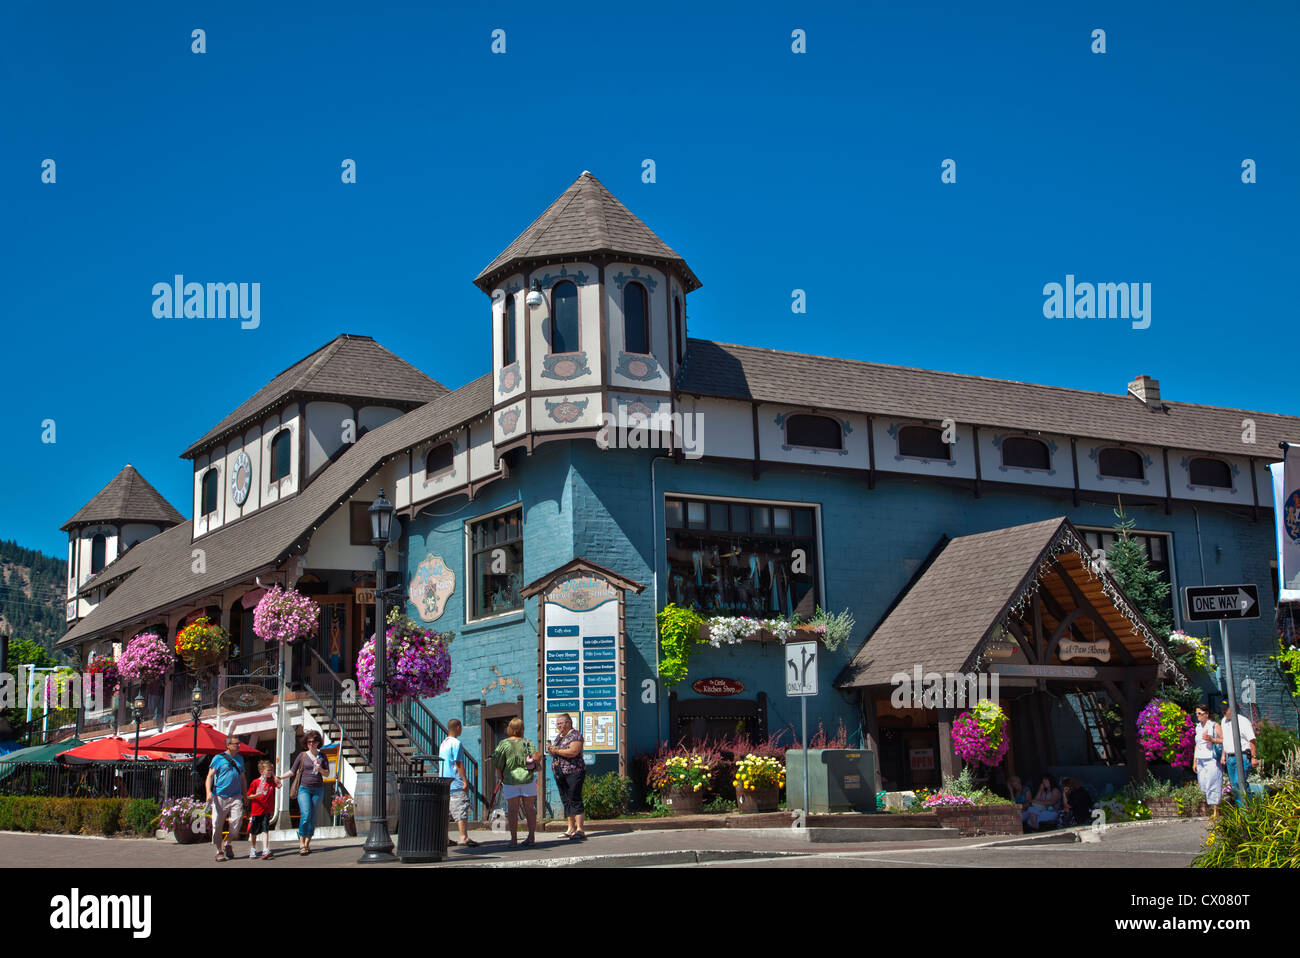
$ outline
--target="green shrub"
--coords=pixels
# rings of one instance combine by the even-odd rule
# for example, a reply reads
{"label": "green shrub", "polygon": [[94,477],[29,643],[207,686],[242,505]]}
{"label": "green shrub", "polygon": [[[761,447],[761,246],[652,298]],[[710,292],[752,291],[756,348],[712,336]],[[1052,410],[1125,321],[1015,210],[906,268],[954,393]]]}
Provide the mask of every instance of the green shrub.
{"label": "green shrub", "polygon": [[1201,803],[1206,799],[1198,783],[1194,781],[1181,786],[1172,793],[1178,804],[1179,814],[1185,817],[1189,817],[1195,813]]}
{"label": "green shrub", "polygon": [[582,798],[586,817],[592,819],[603,819],[616,818],[626,813],[630,801],[631,787],[631,780],[625,777],[621,777],[615,772],[610,772],[601,777],[585,779],[583,787]]}
{"label": "green shrub", "polygon": [[722,813],[734,811],[737,807],[737,802],[725,798],[720,796],[716,796],[703,804],[703,811],[710,813]]}
{"label": "green shrub", "polygon": [[158,815],[157,803],[149,800],[132,801],[118,798],[57,798],[21,796],[17,797],[0,797],[0,830],[62,834],[84,834],[110,836],[126,830],[134,834],[152,835],[151,823]]}
{"label": "green shrub", "polygon": [[123,826],[134,834],[148,837],[152,836],[157,829],[161,813],[161,809],[158,803],[151,799],[137,800],[128,801],[123,816]]}
{"label": "green shrub", "polygon": [[1271,867],[1300,867],[1300,782],[1292,782],[1276,794],[1251,800],[1243,808],[1227,801],[1220,805],[1218,816],[1211,828],[1204,851],[1192,861],[1193,867],[1211,868],[1230,867],[1266,868]]}
{"label": "green shrub", "polygon": [[1300,746],[1300,737],[1286,728],[1277,725],[1262,718],[1255,728],[1256,736],[1256,752],[1261,775],[1266,777],[1275,773],[1288,753]]}
{"label": "green shrub", "polygon": [[1176,796],[1179,787],[1168,781],[1157,778],[1148,770],[1145,777],[1138,781],[1129,783],[1117,793],[1117,797],[1123,801],[1138,802],[1144,803],[1150,799]]}

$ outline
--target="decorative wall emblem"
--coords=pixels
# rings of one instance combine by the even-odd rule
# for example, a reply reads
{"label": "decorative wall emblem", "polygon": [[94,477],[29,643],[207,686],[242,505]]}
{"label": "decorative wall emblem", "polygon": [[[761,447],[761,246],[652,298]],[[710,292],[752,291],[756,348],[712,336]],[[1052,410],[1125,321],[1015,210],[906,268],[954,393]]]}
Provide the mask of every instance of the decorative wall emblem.
{"label": "decorative wall emblem", "polygon": [[520,364],[516,362],[501,369],[499,379],[498,391],[504,393],[512,392],[521,382]]}
{"label": "decorative wall emblem", "polygon": [[628,354],[620,350],[618,361],[615,372],[628,378],[644,381],[656,378],[661,374],[660,366],[653,357],[637,354]]}
{"label": "decorative wall emblem", "polygon": [[546,593],[544,601],[558,605],[571,611],[586,611],[618,598],[617,590],[605,579],[581,573],[573,573],[571,577],[559,582]]}
{"label": "decorative wall emblem", "polygon": [[498,423],[505,435],[510,435],[514,433],[518,424],[521,413],[519,408],[503,411],[498,418]]}
{"label": "decorative wall emblem", "polygon": [[626,420],[630,426],[637,426],[652,419],[656,411],[640,399],[629,402],[619,401],[618,408],[626,411]]}
{"label": "decorative wall emblem", "polygon": [[251,461],[246,452],[241,451],[233,460],[230,482],[231,492],[234,503],[238,506],[242,506],[248,498],[251,483],[252,469]]}
{"label": "decorative wall emblem", "polygon": [[591,280],[586,273],[580,270],[574,274],[568,274],[567,267],[562,266],[558,274],[547,273],[536,281],[543,287],[548,287],[562,279],[568,279],[574,282],[578,286],[584,286],[589,284]]}
{"label": "decorative wall emblem", "polygon": [[1293,541],[1300,542],[1300,490],[1295,490],[1285,501],[1283,511],[1284,526],[1286,533]]}
{"label": "decorative wall emblem", "polygon": [[548,416],[554,421],[560,423],[571,423],[577,421],[583,414],[590,400],[586,399],[574,401],[568,399],[558,402],[544,401]]}
{"label": "decorative wall emblem", "polygon": [[435,621],[444,613],[447,601],[454,592],[456,579],[454,571],[447,567],[442,557],[435,555],[428,555],[419,565],[412,579],[408,594],[417,614],[423,621],[430,622]]}
{"label": "decorative wall emblem", "polygon": [[571,380],[590,373],[586,353],[582,351],[577,353],[555,354],[548,355],[543,358],[543,370],[540,377],[564,381]]}
{"label": "decorative wall emblem", "polygon": [[647,275],[642,275],[637,267],[632,267],[630,271],[630,275],[625,274],[621,271],[613,277],[617,288],[621,291],[626,283],[633,280],[641,282],[646,285],[649,291],[653,293],[657,285],[657,281],[654,277]]}

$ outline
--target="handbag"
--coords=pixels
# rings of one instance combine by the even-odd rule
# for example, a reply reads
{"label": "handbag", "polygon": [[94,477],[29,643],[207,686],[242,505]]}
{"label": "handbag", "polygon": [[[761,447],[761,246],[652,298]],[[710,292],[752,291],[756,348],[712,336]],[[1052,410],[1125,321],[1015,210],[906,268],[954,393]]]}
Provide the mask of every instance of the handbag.
{"label": "handbag", "polygon": [[301,760],[301,754],[295,764],[296,770],[293,775],[291,783],[290,795],[296,796],[298,792],[303,772],[304,764]]}

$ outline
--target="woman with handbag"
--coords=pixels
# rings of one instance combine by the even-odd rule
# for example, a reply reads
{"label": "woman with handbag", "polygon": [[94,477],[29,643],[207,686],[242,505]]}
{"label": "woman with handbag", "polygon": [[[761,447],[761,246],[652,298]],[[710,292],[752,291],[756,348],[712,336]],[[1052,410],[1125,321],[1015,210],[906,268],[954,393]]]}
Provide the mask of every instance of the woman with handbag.
{"label": "woman with handbag", "polygon": [[517,840],[518,814],[522,804],[528,827],[528,836],[521,846],[530,848],[535,845],[536,809],[536,788],[535,773],[541,766],[542,757],[531,742],[523,738],[524,725],[522,719],[515,717],[507,724],[507,737],[498,744],[493,753],[492,759],[501,781],[507,803],[507,822],[511,837],[509,847],[514,848],[521,845]]}
{"label": "woman with handbag", "polygon": [[583,736],[573,725],[571,717],[567,712],[557,716],[557,735],[554,741],[547,745],[547,752],[552,756],[554,777],[557,784],[568,825],[565,837],[571,840],[582,840],[586,838],[584,830],[584,808],[582,800],[582,793],[585,776],[585,764],[582,753],[584,742]]}
{"label": "woman with handbag", "polygon": [[319,732],[312,730],[307,732],[305,739],[306,748],[295,758],[290,770],[292,781],[290,794],[296,796],[300,814],[300,822],[298,832],[300,844],[299,855],[310,855],[310,842],[314,834],[318,810],[323,800],[324,790],[324,778],[329,772],[329,760],[321,750],[322,738]]}
{"label": "woman with handbag", "polygon": [[1218,724],[1211,719],[1207,705],[1197,705],[1196,710],[1196,743],[1193,757],[1198,783],[1204,795],[1212,820],[1217,816],[1217,809],[1222,797],[1223,776],[1220,766],[1222,751],[1222,733]]}

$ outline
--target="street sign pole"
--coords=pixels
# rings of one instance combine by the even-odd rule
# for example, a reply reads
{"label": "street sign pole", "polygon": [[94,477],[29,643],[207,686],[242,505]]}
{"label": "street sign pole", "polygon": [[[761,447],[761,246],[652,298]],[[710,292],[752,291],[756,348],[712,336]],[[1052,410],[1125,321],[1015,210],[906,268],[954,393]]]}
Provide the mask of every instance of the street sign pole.
{"label": "street sign pole", "polygon": [[1235,693],[1235,685],[1232,668],[1232,657],[1230,651],[1228,621],[1225,619],[1220,621],[1223,633],[1225,668],[1228,702],[1232,717],[1233,733],[1233,740],[1235,748],[1234,759],[1236,765],[1238,789],[1234,789],[1234,800],[1239,806],[1244,804],[1249,794],[1242,751],[1244,746],[1240,732],[1240,718]]}
{"label": "street sign pole", "polygon": [[809,787],[810,769],[807,733],[807,695],[802,695],[801,700],[801,713],[803,756],[803,808],[806,824],[809,808]]}

